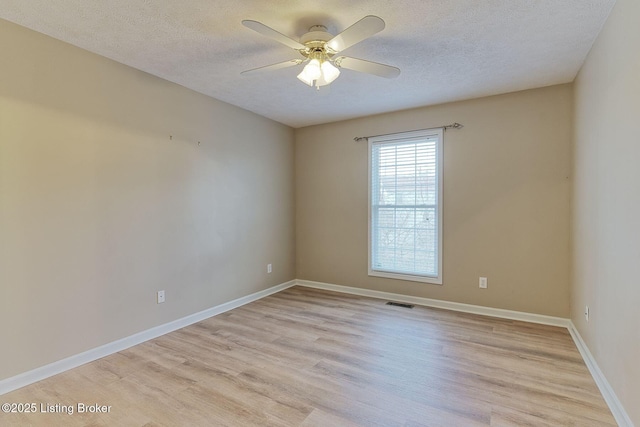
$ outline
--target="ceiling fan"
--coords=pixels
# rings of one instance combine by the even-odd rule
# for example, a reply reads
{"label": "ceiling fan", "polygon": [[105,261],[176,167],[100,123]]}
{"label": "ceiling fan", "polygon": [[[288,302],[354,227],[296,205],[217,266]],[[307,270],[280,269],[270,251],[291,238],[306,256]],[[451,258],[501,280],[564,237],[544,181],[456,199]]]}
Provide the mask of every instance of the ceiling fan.
{"label": "ceiling fan", "polygon": [[245,75],[295,66],[306,63],[301,73],[297,76],[299,80],[312,87],[314,86],[318,89],[333,82],[340,75],[340,68],[348,69],[387,78],[397,77],[400,73],[400,69],[392,66],[345,56],[337,56],[340,52],[381,31],[385,28],[385,23],[380,17],[368,15],[355,23],[336,36],[330,34],[324,25],[315,25],[310,27],[308,32],[301,37],[299,42],[257,21],[251,20],[242,20],[243,25],[265,36],[273,39],[299,52],[303,57],[244,71],[240,73]]}

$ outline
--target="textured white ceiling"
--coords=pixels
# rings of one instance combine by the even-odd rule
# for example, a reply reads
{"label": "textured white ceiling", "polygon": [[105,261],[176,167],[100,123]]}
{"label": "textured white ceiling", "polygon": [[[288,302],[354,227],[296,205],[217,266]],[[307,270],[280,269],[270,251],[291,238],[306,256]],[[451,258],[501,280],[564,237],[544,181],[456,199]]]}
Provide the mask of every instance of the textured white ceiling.
{"label": "textured white ceiling", "polygon": [[[378,0],[280,0],[274,1],[248,0],[1,0],[0,17],[291,126],[299,127],[378,113],[570,82],[574,78],[616,0],[414,0],[400,1]],[[311,25],[323,24],[335,35],[369,13],[385,19],[386,28],[380,33],[344,51],[346,55],[397,66],[403,71],[398,78],[390,80],[345,70],[334,83],[318,92],[296,80],[298,67],[241,77],[240,71],[300,57],[295,51],[248,29],[241,24],[242,19],[257,20],[295,39],[304,34]]]}

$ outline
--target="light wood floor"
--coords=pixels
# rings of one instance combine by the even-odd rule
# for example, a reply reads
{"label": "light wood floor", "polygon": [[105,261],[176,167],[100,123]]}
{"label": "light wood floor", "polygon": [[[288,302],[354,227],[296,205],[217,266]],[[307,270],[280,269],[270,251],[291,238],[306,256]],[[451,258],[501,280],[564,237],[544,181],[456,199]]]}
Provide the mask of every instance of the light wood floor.
{"label": "light wood floor", "polygon": [[109,414],[0,414],[0,425],[214,426],[512,426],[615,426],[614,420],[566,329],[491,318],[417,306],[409,309],[385,305],[385,301],[304,288],[295,287],[0,397],[0,402],[74,405],[78,403],[112,405]]}

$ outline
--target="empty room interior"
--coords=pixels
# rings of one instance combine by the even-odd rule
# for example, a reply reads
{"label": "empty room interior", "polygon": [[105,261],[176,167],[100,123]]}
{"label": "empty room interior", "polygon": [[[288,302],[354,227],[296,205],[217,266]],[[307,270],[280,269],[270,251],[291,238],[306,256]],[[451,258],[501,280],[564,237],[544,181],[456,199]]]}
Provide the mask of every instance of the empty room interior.
{"label": "empty room interior", "polygon": [[639,0],[390,1],[162,1],[6,0],[0,4],[0,420],[1,426],[640,426],[640,4]]}

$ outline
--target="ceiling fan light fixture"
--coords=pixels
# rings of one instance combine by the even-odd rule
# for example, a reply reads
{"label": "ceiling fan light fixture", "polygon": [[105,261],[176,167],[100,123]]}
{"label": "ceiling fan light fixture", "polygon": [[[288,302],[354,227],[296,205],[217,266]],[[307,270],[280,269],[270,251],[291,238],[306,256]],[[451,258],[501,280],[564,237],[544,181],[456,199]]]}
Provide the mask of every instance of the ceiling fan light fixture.
{"label": "ceiling fan light fixture", "polygon": [[320,61],[317,59],[311,59],[309,63],[304,67],[303,71],[310,80],[316,80],[320,78],[322,74],[322,71]]}
{"label": "ceiling fan light fixture", "polygon": [[332,83],[340,74],[340,70],[328,61],[324,61],[321,66],[322,75],[327,84]]}
{"label": "ceiling fan light fixture", "polygon": [[297,76],[298,79],[309,86],[313,86],[314,82],[313,80],[309,79],[303,68],[303,71],[299,74]]}
{"label": "ceiling fan light fixture", "polygon": [[316,58],[313,58],[304,68],[302,72],[296,77],[309,86],[316,86],[318,87],[327,85],[334,81],[339,76],[340,72],[330,61]]}

